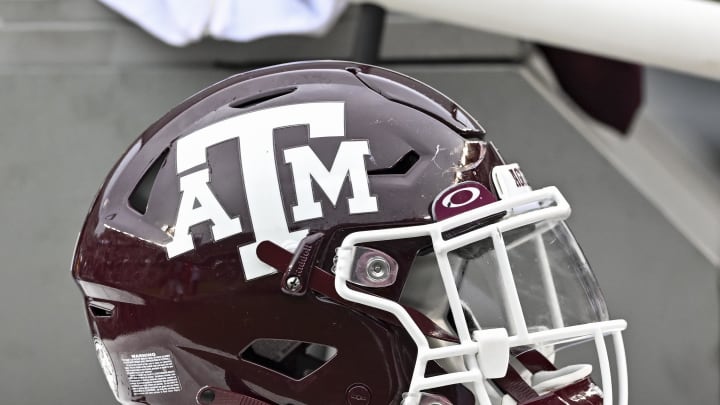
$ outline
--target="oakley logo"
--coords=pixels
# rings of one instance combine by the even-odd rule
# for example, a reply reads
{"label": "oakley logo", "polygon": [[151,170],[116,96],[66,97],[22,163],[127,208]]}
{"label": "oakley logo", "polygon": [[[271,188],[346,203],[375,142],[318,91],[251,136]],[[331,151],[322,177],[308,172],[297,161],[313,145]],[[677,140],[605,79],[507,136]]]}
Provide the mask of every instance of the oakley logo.
{"label": "oakley logo", "polygon": [[438,221],[452,217],[459,214],[494,202],[498,199],[483,185],[477,182],[471,181],[465,181],[449,187],[441,192],[435,199],[432,205],[432,214],[434,219]]}
{"label": "oakley logo", "polygon": [[464,206],[470,204],[476,200],[481,197],[481,193],[480,189],[469,186],[464,187],[460,188],[454,190],[445,196],[442,200],[442,206],[449,208],[455,208]]}
{"label": "oakley logo", "polygon": [[[177,172],[180,178],[181,197],[173,240],[166,245],[167,255],[171,258],[194,249],[190,227],[210,220],[213,239],[218,240],[240,233],[251,225],[256,242],[238,247],[247,280],[275,273],[274,269],[258,260],[255,253],[256,245],[265,239],[281,243],[298,242],[307,235],[307,230],[289,231],[284,215],[283,202],[276,165],[273,133],[276,128],[303,125],[308,127],[309,138],[345,137],[344,104],[340,102],[317,102],[276,107],[236,116],[201,129],[177,140]],[[364,156],[370,155],[368,141],[354,140],[341,142],[332,165],[328,170],[309,145],[283,150],[284,163],[291,165],[297,204],[291,208],[294,222],[323,217],[322,207],[313,191],[313,180],[335,208],[340,197],[340,191],[346,181],[350,182],[352,197],[348,198],[349,214],[378,212],[377,200],[370,193]],[[242,224],[239,218],[231,218],[220,204],[210,188],[209,170],[202,166],[207,164],[207,148],[232,139],[238,140],[247,201],[252,224]]]}

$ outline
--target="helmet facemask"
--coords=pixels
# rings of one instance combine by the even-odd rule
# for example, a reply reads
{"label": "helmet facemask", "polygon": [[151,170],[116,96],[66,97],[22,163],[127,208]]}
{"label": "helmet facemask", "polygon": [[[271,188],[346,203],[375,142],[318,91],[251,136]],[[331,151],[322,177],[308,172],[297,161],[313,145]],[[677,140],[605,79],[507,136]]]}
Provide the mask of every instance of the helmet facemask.
{"label": "helmet facemask", "polygon": [[[604,298],[581,251],[564,222],[571,212],[568,203],[555,187],[517,192],[496,202],[480,183],[465,182],[454,185],[437,197],[433,212],[437,222],[425,225],[357,232],[347,235],[338,251],[335,284],[338,294],[349,301],[377,308],[393,314],[417,344],[418,354],[414,371],[404,404],[444,403],[427,390],[460,383],[472,392],[477,403],[481,405],[547,403],[542,401],[554,398],[573,401],[592,397],[606,405],[613,403],[613,379],[605,336],[612,336],[615,351],[617,400],[622,405],[627,404],[627,377],[621,332],[627,326],[624,320],[609,320]],[[399,303],[350,287],[350,283],[372,288],[372,283],[359,282],[357,274],[370,271],[367,261],[359,260],[364,243],[391,241],[425,236],[432,240],[432,247],[419,254],[412,266]],[[584,364],[571,364],[558,370],[553,363],[557,353],[579,342],[591,342],[596,347],[600,387],[595,386],[590,377],[592,367]],[[413,307],[437,323],[455,332],[458,342],[446,342],[426,337],[403,307]],[[426,377],[427,365],[433,361],[442,366],[447,374]],[[511,387],[524,383],[529,394]],[[459,196],[460,202],[455,201],[447,196]],[[484,204],[470,204],[484,198]],[[514,377],[522,381],[508,381]]]}

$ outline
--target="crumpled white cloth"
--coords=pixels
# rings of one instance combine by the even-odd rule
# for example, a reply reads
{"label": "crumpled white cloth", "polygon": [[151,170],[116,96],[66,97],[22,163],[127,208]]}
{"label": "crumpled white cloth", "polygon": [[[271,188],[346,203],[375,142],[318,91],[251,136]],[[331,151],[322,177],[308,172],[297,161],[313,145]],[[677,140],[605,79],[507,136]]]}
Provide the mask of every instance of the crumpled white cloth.
{"label": "crumpled white cloth", "polygon": [[347,0],[143,0],[98,0],[102,3],[118,12],[164,42],[174,46],[183,46],[198,41],[204,36],[208,35],[218,39],[245,42],[268,36],[292,34],[313,35],[317,36],[322,35],[330,29],[347,5]]}

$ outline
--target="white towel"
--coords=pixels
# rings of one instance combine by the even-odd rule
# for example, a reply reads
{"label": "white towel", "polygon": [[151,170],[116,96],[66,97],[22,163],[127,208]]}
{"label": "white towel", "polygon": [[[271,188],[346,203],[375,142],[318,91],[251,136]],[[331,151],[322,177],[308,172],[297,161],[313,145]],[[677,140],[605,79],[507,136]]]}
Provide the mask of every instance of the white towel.
{"label": "white towel", "polygon": [[217,39],[245,42],[268,36],[294,34],[319,36],[324,34],[330,29],[347,5],[347,0],[264,0],[259,2],[250,0],[100,0],[98,1],[115,10],[156,37],[173,46],[182,46],[198,41],[207,34]]}

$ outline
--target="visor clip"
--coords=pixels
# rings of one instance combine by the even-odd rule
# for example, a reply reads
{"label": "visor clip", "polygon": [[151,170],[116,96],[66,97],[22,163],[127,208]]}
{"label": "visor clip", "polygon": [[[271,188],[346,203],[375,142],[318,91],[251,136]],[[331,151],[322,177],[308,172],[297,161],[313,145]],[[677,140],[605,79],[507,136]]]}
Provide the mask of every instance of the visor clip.
{"label": "visor clip", "polygon": [[397,279],[399,268],[397,261],[389,255],[379,250],[362,246],[357,246],[353,248],[352,272],[351,270],[349,281],[354,284],[366,287],[377,288],[386,287],[392,285]]}
{"label": "visor clip", "polygon": [[473,340],[478,344],[478,351],[476,355],[479,364],[480,370],[485,378],[492,379],[501,378],[505,376],[508,369],[510,358],[510,343],[506,328],[495,328],[491,329],[477,330],[473,332]]}

